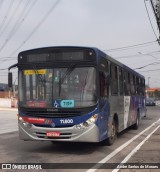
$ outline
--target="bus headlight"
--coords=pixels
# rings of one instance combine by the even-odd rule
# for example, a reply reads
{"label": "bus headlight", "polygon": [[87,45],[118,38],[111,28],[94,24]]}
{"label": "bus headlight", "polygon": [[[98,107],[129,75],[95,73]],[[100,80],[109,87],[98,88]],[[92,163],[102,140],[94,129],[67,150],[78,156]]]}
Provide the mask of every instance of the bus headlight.
{"label": "bus headlight", "polygon": [[90,126],[96,122],[98,116],[99,115],[95,114],[93,116],[86,121],[80,124],[76,125],[76,128],[81,129],[81,128],[85,128]]}
{"label": "bus headlight", "polygon": [[82,124],[86,127],[88,127],[96,122],[98,116],[99,115],[95,114],[94,115]]}
{"label": "bus headlight", "polygon": [[25,121],[24,120],[23,118],[19,116],[18,118],[19,120],[25,127],[29,128],[33,127],[31,126],[33,125]]}
{"label": "bus headlight", "polygon": [[23,125],[28,128],[31,128],[32,126],[30,123],[26,122],[24,122]]}
{"label": "bus headlight", "polygon": [[18,116],[19,121],[23,122],[24,121],[23,118],[19,116],[19,118]]}

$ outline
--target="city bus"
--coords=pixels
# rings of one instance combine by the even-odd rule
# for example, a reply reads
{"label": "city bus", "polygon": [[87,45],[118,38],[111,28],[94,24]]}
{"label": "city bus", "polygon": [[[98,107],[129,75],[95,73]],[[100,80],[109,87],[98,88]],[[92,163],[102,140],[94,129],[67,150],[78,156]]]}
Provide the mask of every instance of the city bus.
{"label": "city bus", "polygon": [[59,142],[99,142],[105,145],[112,145],[117,137],[117,134],[131,126],[137,130],[142,116],[145,116],[145,78],[141,75],[125,65],[112,58],[97,48],[85,47],[61,46],[59,47],[47,47],[34,49],[20,52],[18,56],[18,63],[9,67],[8,80],[9,87],[12,87],[12,72],[9,70],[17,66],[18,70],[18,119],[19,135],[20,139],[27,141],[30,140],[35,140],[50,141],[54,143]]}

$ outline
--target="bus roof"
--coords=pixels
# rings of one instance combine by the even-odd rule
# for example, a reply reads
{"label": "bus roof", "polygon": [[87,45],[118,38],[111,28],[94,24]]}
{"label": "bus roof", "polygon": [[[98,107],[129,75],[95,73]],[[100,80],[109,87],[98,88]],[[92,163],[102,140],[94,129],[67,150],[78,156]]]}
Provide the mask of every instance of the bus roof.
{"label": "bus roof", "polygon": [[99,48],[93,48],[96,49],[102,54],[103,58],[104,56],[107,60],[108,58],[108,61],[112,62],[117,65],[121,67],[129,72],[133,73],[133,74],[138,76],[144,79],[145,79],[145,77],[134,70],[122,63],[118,61],[112,57],[108,55],[104,52],[98,49]]}
{"label": "bus roof", "polygon": [[72,48],[79,49],[91,49],[95,51],[97,55],[101,55],[101,56],[106,58],[108,61],[112,62],[117,65],[121,67],[129,72],[133,73],[133,74],[138,76],[144,79],[144,76],[135,71],[129,67],[118,61],[112,57],[110,56],[106,53],[95,47],[91,47],[79,46],[54,46],[50,47],[44,47],[38,48],[27,50],[20,52],[18,56],[22,54],[23,53],[35,52],[40,50],[51,49],[56,48],[54,49],[59,48],[57,49],[62,48],[63,50],[63,48],[67,49],[71,48],[72,50]]}

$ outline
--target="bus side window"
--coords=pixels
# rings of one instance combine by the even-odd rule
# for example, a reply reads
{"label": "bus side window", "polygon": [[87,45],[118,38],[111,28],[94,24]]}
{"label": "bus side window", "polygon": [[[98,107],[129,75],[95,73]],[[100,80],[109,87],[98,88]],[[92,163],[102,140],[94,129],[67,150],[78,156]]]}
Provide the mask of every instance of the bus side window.
{"label": "bus side window", "polygon": [[108,95],[108,84],[106,84],[107,82],[106,81],[105,74],[104,73],[100,71],[99,73],[99,77],[100,89],[100,96],[103,97],[107,97]]}
{"label": "bus side window", "polygon": [[142,83],[142,95],[145,96],[145,80],[143,78]]}
{"label": "bus side window", "polygon": [[131,73],[130,75],[130,85],[131,95],[134,95],[135,94],[134,83],[134,77]]}
{"label": "bus side window", "polygon": [[119,83],[120,95],[123,95],[124,91],[124,86],[123,83],[124,85],[124,80],[123,71],[120,67],[119,70]]}
{"label": "bus side window", "polygon": [[111,81],[112,79],[111,84],[111,91],[112,95],[117,95],[118,93],[118,72],[117,74],[118,70],[117,72],[117,66],[113,65],[111,65],[111,71],[110,69],[111,73]]}
{"label": "bus side window", "polygon": [[130,73],[127,74],[128,79],[127,90],[128,95],[132,94],[131,93],[131,82]]}
{"label": "bus side window", "polygon": [[140,95],[144,95],[144,80],[142,79],[140,79]]}
{"label": "bus side window", "polygon": [[126,70],[124,77],[124,87],[125,95],[128,96],[130,95],[130,85],[131,87],[130,80],[131,82],[130,77],[130,72],[129,74]]}
{"label": "bus side window", "polygon": [[139,79],[140,78],[136,77],[136,93],[139,94],[140,93],[139,88]]}
{"label": "bus side window", "polygon": [[133,74],[133,93],[135,96],[136,92],[136,78]]}

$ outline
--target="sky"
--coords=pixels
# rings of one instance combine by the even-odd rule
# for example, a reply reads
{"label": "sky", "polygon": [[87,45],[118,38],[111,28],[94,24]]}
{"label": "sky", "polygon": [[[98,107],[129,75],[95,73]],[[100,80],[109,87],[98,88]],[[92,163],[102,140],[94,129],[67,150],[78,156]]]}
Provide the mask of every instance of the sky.
{"label": "sky", "polygon": [[[19,52],[30,49],[50,46],[83,46],[96,47],[103,51],[112,57],[121,62],[145,76],[147,85],[148,83],[150,87],[160,87],[160,46],[157,42],[159,35],[157,24],[149,0],[144,3],[144,0],[122,0],[124,1],[116,0],[0,0],[0,83],[7,83],[7,68],[11,65],[17,63],[17,57]],[[14,82],[17,83],[17,70],[13,70]]]}

